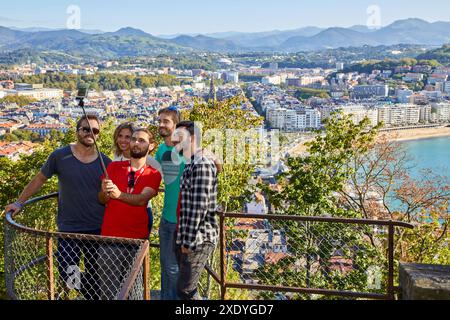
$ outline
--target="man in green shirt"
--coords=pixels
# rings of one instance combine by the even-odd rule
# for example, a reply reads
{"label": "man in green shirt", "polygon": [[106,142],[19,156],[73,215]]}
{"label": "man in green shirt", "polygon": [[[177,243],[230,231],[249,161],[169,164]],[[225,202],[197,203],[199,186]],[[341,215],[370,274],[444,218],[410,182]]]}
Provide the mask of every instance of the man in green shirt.
{"label": "man in green shirt", "polygon": [[180,179],[185,167],[185,159],[176,151],[171,139],[172,135],[180,121],[180,115],[177,107],[169,107],[159,111],[159,134],[163,137],[165,142],[159,146],[155,158],[161,165],[165,187],[164,205],[159,229],[160,247],[161,281],[161,300],[178,300],[177,289],[177,284],[179,269],[174,249],[176,233],[178,203],[180,194]]}

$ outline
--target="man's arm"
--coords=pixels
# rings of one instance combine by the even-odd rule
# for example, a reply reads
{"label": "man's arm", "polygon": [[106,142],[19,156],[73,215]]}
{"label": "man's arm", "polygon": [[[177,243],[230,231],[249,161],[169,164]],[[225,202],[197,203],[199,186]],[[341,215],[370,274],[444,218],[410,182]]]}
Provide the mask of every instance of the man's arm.
{"label": "man's arm", "polygon": [[221,173],[223,170],[223,160],[221,160],[213,153],[209,150],[207,149],[203,149],[203,155],[213,161],[215,165],[217,170],[217,174]]}
{"label": "man's arm", "polygon": [[122,192],[118,198],[118,200],[122,201],[130,205],[135,206],[146,206],[151,198],[152,198],[157,195],[157,191],[156,191],[151,188],[147,187],[145,188],[144,188],[141,194],[130,194]]}
{"label": "man's arm", "polygon": [[160,174],[162,176],[163,174],[161,165],[160,161],[156,159],[156,157],[154,158],[150,156],[148,156],[146,162],[146,164],[157,170]]}
{"label": "man's arm", "polygon": [[25,202],[42,188],[43,184],[48,180],[46,176],[40,172],[29,182],[29,183],[24,189],[17,200],[17,202],[13,204],[6,206],[5,211],[6,212],[13,211],[13,213],[15,213],[19,212],[22,208],[23,203]]}
{"label": "man's arm", "polygon": [[158,191],[153,189],[149,187],[145,187],[141,193],[142,194],[130,194],[122,192],[119,189],[111,180],[104,180],[106,192],[109,193],[110,198],[113,199],[122,201],[130,205],[135,206],[143,206],[147,205],[149,200],[157,195]]}

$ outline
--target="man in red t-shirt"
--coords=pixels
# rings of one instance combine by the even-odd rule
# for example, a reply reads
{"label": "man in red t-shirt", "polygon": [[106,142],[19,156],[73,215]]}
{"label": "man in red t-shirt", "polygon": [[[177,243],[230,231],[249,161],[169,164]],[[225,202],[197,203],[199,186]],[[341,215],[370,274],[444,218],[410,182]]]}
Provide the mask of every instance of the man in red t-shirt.
{"label": "man in red t-shirt", "polygon": [[[149,200],[157,195],[162,178],[160,172],[146,164],[147,156],[156,146],[153,136],[147,129],[137,129],[133,134],[130,144],[131,160],[122,162],[113,162],[107,168],[109,180],[102,177],[102,189],[99,194],[99,201],[106,204],[101,233],[104,236],[137,239],[148,239],[150,230],[149,225],[150,220],[148,214],[147,208]],[[99,261],[101,280],[101,299],[114,299],[119,292],[121,283],[131,267],[136,253],[139,248],[137,246],[118,244],[106,244],[100,247]]]}

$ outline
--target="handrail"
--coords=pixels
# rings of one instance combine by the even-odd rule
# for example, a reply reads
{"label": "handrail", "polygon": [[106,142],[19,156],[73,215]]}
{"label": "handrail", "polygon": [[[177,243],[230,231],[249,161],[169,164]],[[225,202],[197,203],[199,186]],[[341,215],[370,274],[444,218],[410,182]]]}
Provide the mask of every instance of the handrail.
{"label": "handrail", "polygon": [[125,280],[121,290],[118,296],[118,300],[126,300],[132,288],[139,273],[140,268],[143,264],[145,258],[148,253],[149,247],[149,241],[146,240],[141,248],[138,252],[138,255],[133,264],[129,275],[126,280]]}
{"label": "handrail", "polygon": [[[394,227],[401,227],[413,229],[414,225],[405,222],[390,220],[377,220],[315,216],[272,215],[270,214],[253,214],[231,213],[218,212],[220,219],[220,237],[221,267],[220,285],[221,289],[221,298],[224,300],[226,296],[226,292],[228,288],[255,290],[280,291],[311,294],[318,294],[334,296],[355,297],[377,299],[394,299],[395,290],[394,283]],[[388,226],[388,265],[387,292],[384,294],[377,293],[357,292],[345,290],[340,291],[336,290],[309,288],[290,287],[278,285],[246,284],[229,282],[226,280],[225,255],[226,251],[225,234],[225,218],[259,219],[307,222],[315,222],[338,223],[348,224],[367,225]]]}
{"label": "handrail", "polygon": [[321,216],[303,216],[283,215],[261,214],[254,214],[232,213],[219,213],[219,215],[222,215],[226,218],[239,218],[256,219],[279,220],[285,220],[307,222],[325,222],[346,223],[351,224],[370,225],[391,226],[404,227],[412,229],[414,228],[414,225],[405,222],[393,220],[373,220],[367,219],[345,218],[341,218]]}
{"label": "handrail", "polygon": [[[23,225],[19,223],[14,220],[15,217],[23,211],[21,211],[14,214],[11,212],[7,212],[5,218],[9,225],[19,230],[30,234],[43,236],[46,237],[62,237],[68,239],[78,239],[81,237],[89,237],[89,239],[102,241],[103,242],[111,242],[118,243],[135,244],[139,245],[142,244],[143,240],[124,238],[110,237],[94,235],[87,235],[62,232],[45,231],[31,228]],[[29,200],[23,204],[24,207],[38,202],[57,197],[60,194],[58,193],[51,194],[39,197]]]}

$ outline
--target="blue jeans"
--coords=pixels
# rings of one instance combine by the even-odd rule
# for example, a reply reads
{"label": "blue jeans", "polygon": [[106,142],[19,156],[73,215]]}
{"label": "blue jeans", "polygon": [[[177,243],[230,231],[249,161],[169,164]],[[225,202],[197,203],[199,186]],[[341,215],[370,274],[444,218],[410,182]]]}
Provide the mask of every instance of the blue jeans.
{"label": "blue jeans", "polygon": [[174,250],[176,237],[176,224],[169,222],[163,218],[161,218],[160,229],[159,227],[160,249],[161,279],[161,300],[179,300],[177,293],[177,285],[179,269],[177,258]]}
{"label": "blue jeans", "polygon": [[[76,289],[88,300],[96,300],[100,299],[98,281],[98,250],[99,246],[98,242],[89,240],[68,239],[60,238],[58,241],[58,247],[56,255],[58,263],[58,268],[61,279],[68,287],[72,286]],[[81,234],[96,235],[100,235],[100,230],[95,230],[91,231],[77,232]],[[79,266],[82,259],[84,255],[84,263],[85,271],[78,274]]]}
{"label": "blue jeans", "polygon": [[215,245],[209,242],[205,242],[197,246],[196,250],[186,254],[181,253],[181,246],[177,246],[176,254],[179,262],[179,267],[180,269],[178,283],[178,294],[181,300],[202,300],[202,298],[198,292],[198,285],[201,275],[204,270],[209,258],[214,251]]}

